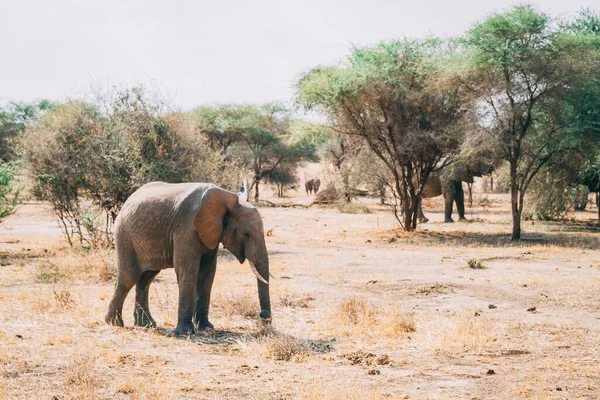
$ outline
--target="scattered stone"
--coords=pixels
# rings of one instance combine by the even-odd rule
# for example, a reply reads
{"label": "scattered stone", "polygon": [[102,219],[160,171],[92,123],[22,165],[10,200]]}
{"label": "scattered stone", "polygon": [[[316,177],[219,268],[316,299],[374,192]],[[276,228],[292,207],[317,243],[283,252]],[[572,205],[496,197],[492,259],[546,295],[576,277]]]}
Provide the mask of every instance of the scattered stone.
{"label": "scattered stone", "polygon": [[388,239],[388,243],[392,243],[397,241],[398,240],[394,237],[392,237]]}
{"label": "scattered stone", "polygon": [[20,334],[16,334],[16,338],[23,339],[23,336]]}
{"label": "scattered stone", "polygon": [[490,309],[497,309],[497,306],[493,304],[489,304],[488,307]]}
{"label": "scattered stone", "polygon": [[530,312],[534,312],[538,309],[535,307],[530,307],[532,308],[528,308],[527,311]]}
{"label": "scattered stone", "polygon": [[556,387],[556,391],[562,391],[564,390],[560,387]]}
{"label": "scattered stone", "polygon": [[494,375],[495,373],[496,372],[492,369],[488,369],[487,373],[485,374],[490,375]]}
{"label": "scattered stone", "polygon": [[381,374],[380,370],[374,369],[372,369],[367,372],[369,376],[370,375],[379,375]]}
{"label": "scattered stone", "polygon": [[369,239],[367,239],[365,243],[371,243],[373,242]]}
{"label": "scattered stone", "polygon": [[479,312],[475,312],[474,315],[476,317],[477,317],[481,315]]}

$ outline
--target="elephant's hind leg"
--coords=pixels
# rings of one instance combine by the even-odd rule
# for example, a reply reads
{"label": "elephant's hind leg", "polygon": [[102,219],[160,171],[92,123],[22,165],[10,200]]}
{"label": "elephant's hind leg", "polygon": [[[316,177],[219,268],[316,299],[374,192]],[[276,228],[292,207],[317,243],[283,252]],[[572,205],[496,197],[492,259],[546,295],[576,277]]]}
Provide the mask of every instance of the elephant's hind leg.
{"label": "elephant's hind leg", "polygon": [[136,284],[136,302],[134,312],[134,320],[136,326],[151,327],[156,327],[156,323],[150,314],[149,305],[149,288],[151,283],[160,271],[144,271]]}
{"label": "elephant's hind leg", "polygon": [[419,223],[426,223],[430,220],[427,218],[426,218],[422,210],[422,198],[420,202],[419,201],[419,206],[418,215]]}
{"label": "elephant's hind leg", "polygon": [[122,311],[124,300],[131,289],[138,281],[140,277],[140,273],[134,250],[130,247],[123,249],[117,242],[118,266],[117,281],[114,294],[111,300],[105,319],[107,323],[112,325],[123,326]]}

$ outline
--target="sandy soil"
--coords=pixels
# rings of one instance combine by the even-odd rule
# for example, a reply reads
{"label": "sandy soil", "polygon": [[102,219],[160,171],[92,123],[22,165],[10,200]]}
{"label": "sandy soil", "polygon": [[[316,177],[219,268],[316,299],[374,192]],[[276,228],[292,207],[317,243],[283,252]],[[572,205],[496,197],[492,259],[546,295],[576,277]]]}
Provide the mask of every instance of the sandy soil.
{"label": "sandy soil", "polygon": [[[273,326],[267,330],[254,318],[258,308],[255,280],[247,265],[240,265],[224,251],[220,257],[210,316],[218,330],[181,338],[171,336],[176,321],[177,289],[173,270],[163,271],[151,289],[150,304],[159,329],[133,328],[133,292],[125,302],[125,328],[108,327],[102,320],[114,285],[114,255],[110,250],[91,253],[67,248],[48,207],[37,202],[23,207],[0,226],[0,399],[135,398],[366,399],[600,399],[600,245],[594,210],[578,213],[572,221],[563,223],[524,222],[524,240],[516,244],[509,242],[510,220],[506,195],[476,195],[475,204],[487,204],[469,209],[467,215],[476,222],[443,224],[440,201],[427,201],[429,222],[413,234],[398,233],[393,216],[370,200],[360,199],[371,213],[347,214],[332,208],[262,208],[272,265]],[[283,201],[308,204],[308,196]],[[482,263],[482,269],[469,268],[468,259]]]}

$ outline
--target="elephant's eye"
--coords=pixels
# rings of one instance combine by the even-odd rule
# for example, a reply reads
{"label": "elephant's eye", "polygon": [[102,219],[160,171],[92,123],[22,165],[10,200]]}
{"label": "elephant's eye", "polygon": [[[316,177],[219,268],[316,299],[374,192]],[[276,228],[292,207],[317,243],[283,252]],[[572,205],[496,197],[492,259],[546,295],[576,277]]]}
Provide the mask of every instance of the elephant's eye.
{"label": "elephant's eye", "polygon": [[250,238],[250,234],[249,233],[245,233],[244,235],[246,239],[249,239]]}

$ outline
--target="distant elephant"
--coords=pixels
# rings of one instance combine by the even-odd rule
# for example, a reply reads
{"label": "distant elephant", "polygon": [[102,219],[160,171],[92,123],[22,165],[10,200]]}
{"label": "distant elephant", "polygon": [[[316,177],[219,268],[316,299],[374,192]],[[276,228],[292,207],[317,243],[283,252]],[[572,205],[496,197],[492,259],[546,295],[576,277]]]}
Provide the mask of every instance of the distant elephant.
{"label": "distant elephant", "polygon": [[313,186],[313,190],[315,194],[318,193],[320,186],[321,182],[318,178],[314,180]]}
{"label": "distant elephant", "polygon": [[221,242],[242,264],[246,258],[257,279],[261,319],[270,320],[271,311],[268,281],[269,277],[269,264],[262,219],[257,209],[246,201],[248,191],[246,182],[238,195],[207,183],[186,183],[172,184],[160,182],[153,182],[143,186],[131,195],[123,206],[115,222],[115,238],[117,257],[117,283],[105,320],[110,324],[123,326],[122,309],[124,300],[132,287],[136,285],[136,294],[134,316],[136,326],[157,326],[149,311],[148,296],[149,286],[160,271],[169,268],[175,268],[179,290],[178,322],[175,330],[175,334],[189,334],[195,331],[213,327],[208,318],[211,292],[216,269],[218,246]]}
{"label": "distant elephant", "polygon": [[[314,179],[310,179],[305,182],[305,186],[306,194],[312,194],[312,193],[314,190],[314,186],[315,182]],[[320,185],[320,182],[319,183]]]}
{"label": "distant elephant", "polygon": [[[447,167],[440,172],[431,173],[423,189],[422,198],[430,198],[439,196],[441,193],[444,197],[445,203],[444,222],[454,222],[452,218],[453,204],[455,202],[460,221],[466,220],[464,204],[464,191],[462,185],[462,181],[471,184],[474,182],[473,177],[480,177],[493,172],[494,168],[492,165],[480,161],[469,164],[458,162]],[[423,224],[429,220],[424,216],[420,204],[419,209],[419,219]]]}

